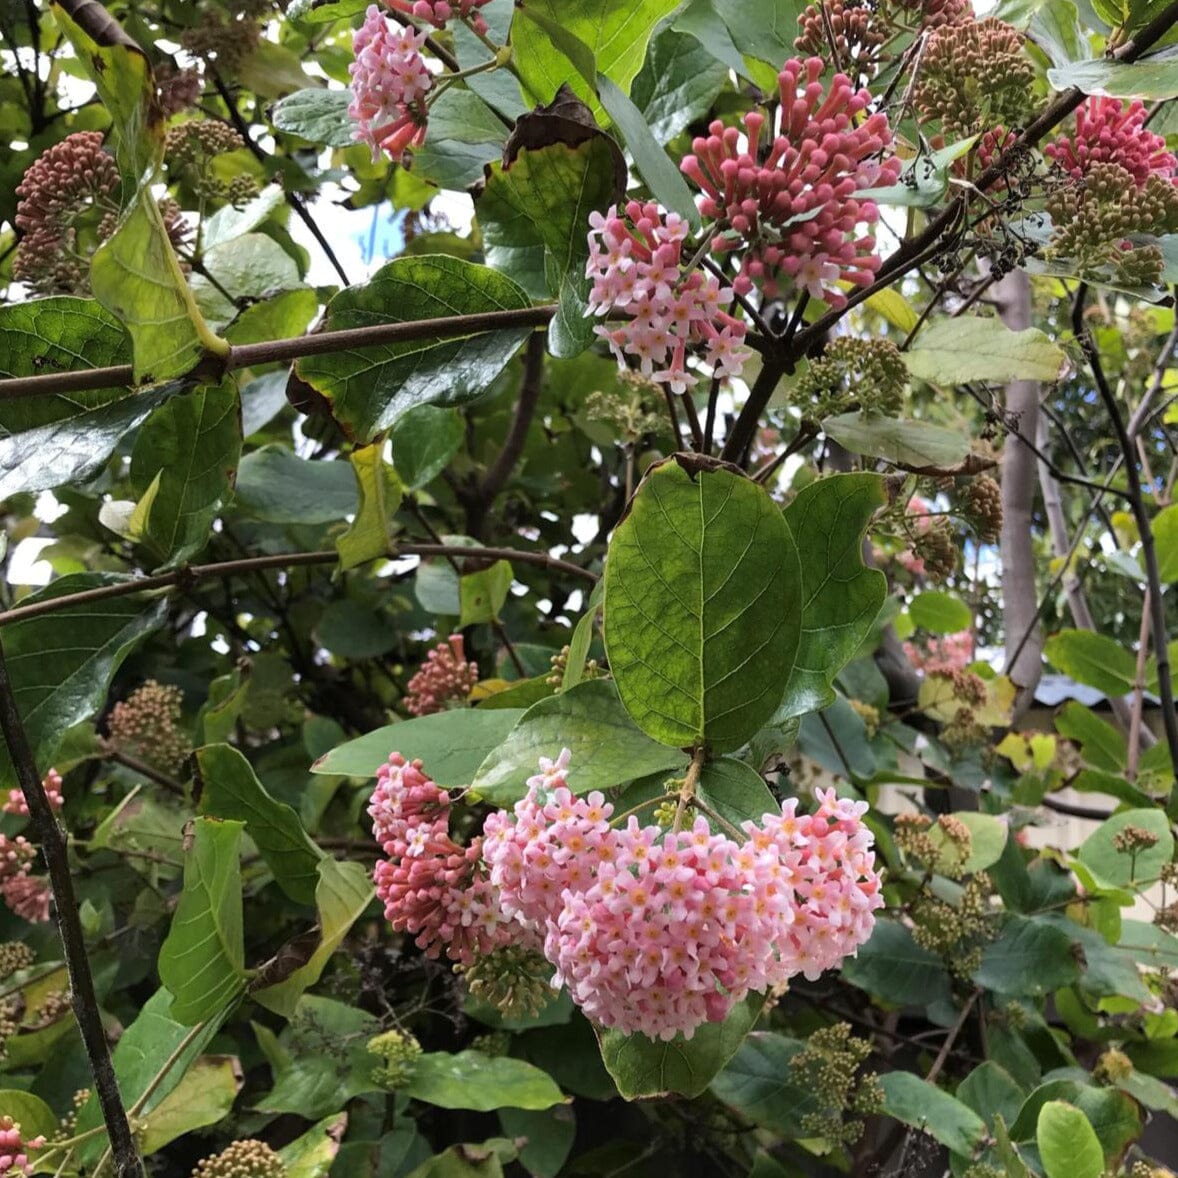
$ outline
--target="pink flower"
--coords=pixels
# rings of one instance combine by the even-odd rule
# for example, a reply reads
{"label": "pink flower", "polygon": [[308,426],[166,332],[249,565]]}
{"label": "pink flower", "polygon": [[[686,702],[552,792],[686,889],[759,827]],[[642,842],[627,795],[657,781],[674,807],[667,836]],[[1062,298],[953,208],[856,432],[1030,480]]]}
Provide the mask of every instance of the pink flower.
{"label": "pink flower", "polygon": [[365,20],[353,37],[354,62],[350,66],[353,98],[347,112],[358,123],[354,138],[370,145],[375,163],[384,149],[393,160],[400,160],[406,148],[425,142],[428,114],[425,99],[434,82],[421,53],[427,33],[404,28],[389,20],[376,5],[369,5]]}
{"label": "pink flower", "polygon": [[20,1125],[9,1115],[0,1115],[0,1175],[32,1175],[33,1167],[28,1156],[29,1151],[41,1149],[45,1144],[45,1139],[42,1135],[25,1142],[23,1138]]}
{"label": "pink flower", "polygon": [[[63,797],[61,793],[62,779],[59,773],[51,767],[42,782],[51,807],[55,810],[60,810],[63,804]],[[8,801],[2,807],[4,812],[15,815],[28,816],[29,812],[26,800],[22,789],[18,788],[9,791]]]}
{"label": "pink flower", "polygon": [[477,664],[467,661],[464,650],[464,639],[456,633],[429,652],[424,663],[410,681],[404,702],[407,710],[415,717],[443,711],[450,702],[465,701],[478,681],[479,674]]}
{"label": "pink flower", "polygon": [[1155,172],[1177,184],[1175,156],[1166,150],[1165,139],[1145,129],[1146,110],[1141,100],[1134,101],[1125,107],[1119,98],[1091,96],[1076,110],[1074,135],[1062,137],[1044,148],[1044,153],[1075,179],[1081,179],[1095,163],[1116,163],[1130,173],[1140,189]]}
{"label": "pink flower", "polygon": [[9,909],[18,917],[32,923],[42,923],[49,920],[52,894],[50,886],[45,878],[22,872],[8,877],[0,881],[0,895]]}
{"label": "pink flower", "polygon": [[588,276],[593,281],[587,314],[604,315],[615,310],[632,317],[628,323],[594,329],[606,341],[622,369],[632,358],[644,375],[678,393],[685,393],[697,379],[688,367],[689,349],[700,354],[716,379],[739,375],[749,353],[743,346],[747,326],[723,309],[732,303],[734,290],[722,287],[718,279],[695,268],[685,274],[683,252],[688,229],[683,219],[652,204],[630,201],[622,213],[613,205],[605,215],[594,212],[590,217]]}
{"label": "pink flower", "polygon": [[756,286],[773,298],[787,285],[840,309],[847,301],[837,282],[869,286],[880,264],[873,237],[858,229],[879,219],[877,206],[854,196],[860,191],[897,182],[902,166],[898,158],[879,159],[894,143],[886,114],[866,114],[873,98],[865,88],[856,92],[847,76],[836,73],[826,94],[819,79],[826,67],[819,57],[787,61],[778,77],[781,113],[776,135],[763,112],[754,110],[744,117],[745,134],[716,120],[705,137],[696,138],[680,169],[701,189],[700,213],[730,230],[716,237],[715,251],[745,251],[739,275],[733,285],[740,295]]}
{"label": "pink flower", "polygon": [[441,29],[456,13],[462,20],[470,20],[471,25],[480,33],[487,33],[487,25],[477,10],[487,4],[490,0],[453,0],[452,4],[444,0],[385,0],[392,9],[428,22]]}
{"label": "pink flower", "polygon": [[920,647],[911,642],[904,642],[903,647],[906,656],[915,668],[931,674],[943,674],[963,670],[974,658],[974,637],[970,629],[939,637],[931,637]]}

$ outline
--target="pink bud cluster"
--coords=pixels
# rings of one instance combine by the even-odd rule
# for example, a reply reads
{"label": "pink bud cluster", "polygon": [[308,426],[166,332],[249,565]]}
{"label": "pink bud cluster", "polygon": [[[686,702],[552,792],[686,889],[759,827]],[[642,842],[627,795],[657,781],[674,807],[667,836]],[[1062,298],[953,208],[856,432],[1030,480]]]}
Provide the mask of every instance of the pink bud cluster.
{"label": "pink bud cluster", "polygon": [[0,898],[15,915],[34,924],[48,921],[51,892],[46,879],[31,874],[33,861],[36,856],[36,848],[22,836],[11,837],[0,833]]}
{"label": "pink bud cluster", "polygon": [[42,1135],[24,1142],[20,1125],[9,1115],[1,1115],[0,1120],[0,1175],[32,1175],[33,1167],[28,1155],[29,1151],[42,1149],[47,1141]]}
{"label": "pink bud cluster", "polygon": [[684,393],[695,381],[687,366],[689,348],[697,351],[715,379],[739,375],[749,354],[743,346],[747,326],[724,310],[733,300],[733,290],[696,268],[684,273],[683,249],[688,233],[687,223],[675,213],[665,213],[656,205],[630,201],[621,214],[615,205],[604,215],[594,212],[590,217],[589,249],[586,276],[594,280],[586,314],[604,315],[617,310],[632,318],[615,326],[599,325],[594,331],[607,342],[623,370],[629,357],[637,360],[642,374],[678,393]]}
{"label": "pink bud cluster", "polygon": [[453,0],[452,4],[443,0],[386,0],[392,9],[428,22],[441,29],[455,14],[461,19],[470,21],[472,27],[481,33],[487,33],[487,24],[478,11],[490,0]]}
{"label": "pink bud cluster", "polygon": [[481,836],[464,849],[449,834],[450,797],[423,773],[420,760],[408,764],[400,753],[393,753],[377,773],[378,782],[368,808],[376,837],[388,858],[377,863],[374,873],[377,895],[385,906],[385,915],[396,931],[411,933],[428,957],[439,957],[443,951],[454,961],[465,966],[505,944],[518,941],[483,868]]}
{"label": "pink bud cluster", "polygon": [[421,52],[427,36],[426,32],[400,26],[388,19],[376,5],[369,5],[364,22],[353,36],[354,62],[350,65],[353,99],[347,111],[357,125],[353,137],[371,146],[373,162],[378,160],[383,149],[395,161],[399,161],[408,147],[424,143],[428,114],[425,98],[434,83]]}
{"label": "pink bud cluster", "polygon": [[902,644],[905,654],[914,667],[929,674],[948,674],[962,670],[974,660],[974,635],[969,629],[939,637],[931,637],[921,646],[909,641]]}
{"label": "pink bud cluster", "polygon": [[696,138],[680,169],[701,189],[700,212],[727,230],[716,237],[715,248],[721,251],[745,250],[735,290],[743,295],[757,285],[770,298],[789,285],[839,309],[847,304],[838,282],[869,286],[879,266],[874,237],[858,228],[875,222],[880,214],[874,202],[855,197],[860,191],[897,182],[902,166],[898,157],[878,158],[893,145],[893,135],[886,114],[867,113],[873,98],[865,88],[856,91],[848,76],[836,73],[827,92],[819,80],[826,67],[820,57],[788,60],[779,75],[780,121],[776,133],[763,111],[752,111],[744,117],[745,133],[714,121],[707,136]]}
{"label": "pink bud cluster", "polygon": [[1153,173],[1178,183],[1176,156],[1166,150],[1165,138],[1144,128],[1146,109],[1141,101],[1134,101],[1126,107],[1116,98],[1090,96],[1076,111],[1074,133],[1046,146],[1043,153],[1078,181],[1097,163],[1116,163],[1131,174],[1138,188],[1143,187]]}
{"label": "pink bud cluster", "polygon": [[429,652],[424,663],[409,682],[404,702],[406,708],[413,716],[422,716],[443,711],[449,702],[465,701],[478,681],[479,675],[477,664],[466,659],[463,636],[454,634]]}
{"label": "pink bud cluster", "polygon": [[[64,803],[61,791],[62,783],[62,777],[55,769],[50,768],[42,781],[42,785],[45,791],[51,808],[56,811],[61,809]],[[6,813],[22,816],[29,816],[29,811],[26,799],[22,789],[18,788],[9,791],[8,800],[1,809]]]}

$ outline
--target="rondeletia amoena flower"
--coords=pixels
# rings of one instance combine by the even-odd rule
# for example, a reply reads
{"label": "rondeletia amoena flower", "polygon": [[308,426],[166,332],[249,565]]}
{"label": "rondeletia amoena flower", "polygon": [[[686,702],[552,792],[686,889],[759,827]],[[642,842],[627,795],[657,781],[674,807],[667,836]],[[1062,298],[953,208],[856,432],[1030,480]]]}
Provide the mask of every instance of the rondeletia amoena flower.
{"label": "rondeletia amoena flower", "polygon": [[825,68],[820,57],[787,61],[778,77],[780,105],[776,129],[765,113],[757,109],[744,116],[744,131],[715,121],[706,137],[696,138],[680,169],[701,189],[700,213],[721,226],[713,247],[719,251],[745,251],[734,289],[742,295],[757,287],[769,298],[795,288],[840,310],[848,300],[837,284],[869,285],[880,265],[873,236],[859,229],[878,220],[878,207],[856,193],[897,182],[902,168],[899,158],[880,159],[892,146],[893,136],[886,114],[867,113],[873,99],[866,89],[856,91],[846,75],[835,74],[827,91],[820,80]]}
{"label": "rondeletia amoena flower", "polygon": [[473,28],[480,33],[486,34],[488,26],[478,11],[487,4],[490,0],[453,0],[452,4],[445,0],[387,0],[392,9],[428,22],[439,28],[444,27],[448,21],[457,15],[460,19],[469,20]]}
{"label": "rondeletia amoena flower", "polygon": [[[43,779],[42,784],[51,808],[57,812],[64,804],[61,789],[63,782],[61,776],[54,768],[50,768]],[[29,811],[23,789],[17,788],[9,791],[8,799],[2,808],[5,813],[28,817]]]}
{"label": "rondeletia amoena flower", "polygon": [[416,934],[425,951],[464,963],[497,947],[533,938],[554,970],[553,985],[567,987],[573,1000],[598,1024],[655,1038],[689,1037],[705,1022],[722,1020],[745,995],[779,986],[800,972],[813,979],[867,940],[883,902],[868,831],[860,819],[867,806],[820,792],[814,815],[798,815],[796,798],[731,835],[713,833],[703,817],[680,831],[640,825],[633,815],[622,828],[610,824],[614,809],[599,792],[576,798],[567,787],[567,749],[529,781],[529,794],[509,812],[495,811],[486,820],[483,835],[463,851],[448,836],[449,796],[397,753],[384,765],[370,811],[377,837],[391,858],[376,868],[377,887],[394,928]]}
{"label": "rondeletia amoena flower", "polygon": [[29,1151],[43,1148],[46,1140],[42,1135],[25,1141],[23,1137],[20,1124],[9,1115],[0,1115],[0,1174],[11,1176],[33,1174],[33,1165],[28,1155]]}
{"label": "rondeletia amoena flower", "polygon": [[1130,174],[1138,188],[1142,188],[1153,174],[1177,184],[1176,157],[1166,149],[1165,138],[1145,128],[1146,108],[1139,99],[1125,106],[1120,99],[1092,95],[1076,110],[1074,134],[1062,136],[1044,148],[1044,154],[1076,180],[1084,178],[1095,164],[1117,164]]}
{"label": "rondeletia amoena flower", "polygon": [[465,701],[478,681],[479,674],[477,664],[466,659],[462,634],[454,634],[430,651],[421,667],[409,682],[405,702],[406,709],[414,716],[422,716],[442,711],[451,702]]}
{"label": "rondeletia amoena flower", "polygon": [[685,273],[683,252],[688,233],[686,220],[653,204],[630,201],[621,212],[613,205],[605,215],[594,212],[590,217],[588,276],[593,282],[586,314],[604,315],[616,310],[632,317],[614,326],[600,325],[594,331],[607,341],[621,368],[626,369],[628,357],[637,360],[641,373],[677,393],[684,393],[695,381],[688,367],[689,349],[699,354],[715,379],[738,376],[749,353],[743,346],[747,326],[724,310],[733,300],[733,290],[696,267]]}
{"label": "rondeletia amoena flower", "polygon": [[424,143],[428,116],[425,98],[434,83],[421,52],[427,36],[426,32],[403,27],[388,19],[376,5],[369,5],[364,22],[353,36],[354,62],[350,65],[353,99],[348,108],[349,116],[358,123],[353,137],[370,145],[375,163],[383,150],[395,161],[399,161],[408,147]]}

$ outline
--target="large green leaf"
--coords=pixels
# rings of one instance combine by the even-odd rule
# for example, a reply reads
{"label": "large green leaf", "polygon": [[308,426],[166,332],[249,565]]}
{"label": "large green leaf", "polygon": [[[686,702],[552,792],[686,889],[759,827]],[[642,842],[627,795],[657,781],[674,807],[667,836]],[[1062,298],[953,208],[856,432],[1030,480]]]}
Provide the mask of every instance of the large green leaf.
{"label": "large green leaf", "polygon": [[452,87],[441,94],[430,108],[429,133],[425,144],[414,152],[414,171],[420,178],[440,187],[461,190],[479,184],[487,166],[502,156],[507,141],[508,127],[489,105],[473,91]]}
{"label": "large green leaf", "polygon": [[[163,601],[146,608],[129,596],[103,602],[100,607],[83,604],[64,606],[54,612],[16,622],[4,629],[3,639],[9,673],[18,705],[38,766],[49,766],[67,730],[91,716],[103,705],[112,677],[132,648],[161,624],[165,612]],[[99,573],[79,573],[62,577],[23,600],[22,605],[46,601],[121,581],[125,578]],[[0,788],[16,784],[6,745],[0,752]]]}
{"label": "large green leaf", "polygon": [[840,670],[853,658],[870,631],[887,596],[887,578],[877,570],[868,568],[863,561],[863,536],[870,519],[886,500],[882,479],[878,474],[839,474],[814,482],[801,491],[783,513],[798,553],[802,579],[801,632],[796,660],[775,719],[782,720],[823,708],[835,700],[832,682]]}
{"label": "large green leaf", "polygon": [[141,501],[133,519],[134,537],[142,542],[168,567],[186,562],[203,548],[209,537],[213,520],[229,497],[242,445],[241,407],[235,382],[230,381],[222,385],[201,387],[188,395],[173,397],[154,411],[138,433],[132,455],[131,483]]}
{"label": "large green leaf", "polygon": [[918,336],[915,345],[904,353],[905,363],[912,377],[933,383],[958,384],[973,381],[1005,382],[1020,379],[1054,383],[1061,375],[1066,362],[1065,353],[1038,328],[1010,331],[998,317],[960,316],[933,321]]}
{"label": "large green leaf", "polygon": [[15,1089],[0,1089],[0,1108],[4,1108],[4,1115],[10,1116],[20,1127],[25,1140],[38,1136],[52,1137],[60,1129],[59,1119],[50,1107],[39,1097],[29,1092]]}
{"label": "large green leaf", "polygon": [[539,1110],[563,1103],[565,1099],[559,1088],[546,1072],[522,1060],[506,1057],[489,1056],[476,1050],[465,1050],[458,1053],[427,1053],[414,1060],[411,1079],[399,1090],[412,1098],[446,1109],[466,1109],[484,1112],[506,1107]]}
{"label": "large green leaf", "polygon": [[244,823],[199,817],[194,821],[192,844],[185,857],[184,883],[168,935],[161,947],[158,963],[160,980],[174,996],[170,1014],[181,1023],[196,1024],[223,1011],[244,988],[248,975],[244,967],[242,900],[239,848]]}
{"label": "large green leaf", "polygon": [[443,471],[463,443],[464,425],[460,411],[424,405],[409,411],[401,416],[390,432],[389,437],[394,467],[407,490],[416,491],[426,486]]}
{"label": "large green leaf", "polygon": [[1080,967],[1075,951],[1075,942],[1063,929],[1038,918],[1013,915],[1008,917],[998,937],[986,947],[979,967],[974,975],[977,985],[1009,995],[1042,995],[1075,982],[1080,977]]}
{"label": "large green leaf", "polygon": [[959,632],[970,627],[973,614],[968,604],[952,594],[941,591],[926,591],[915,595],[909,607],[909,616],[917,626],[932,633],[941,635]]}
{"label": "large green leaf", "polygon": [[355,479],[358,506],[354,517],[347,530],[337,537],[336,546],[340,556],[340,568],[345,571],[386,555],[389,551],[395,526],[393,517],[402,500],[403,489],[394,469],[384,461],[382,441],[368,446],[356,447],[349,456]]}
{"label": "large green leaf", "polygon": [[1152,523],[1160,577],[1165,584],[1178,580],[1178,505],[1172,505],[1160,511],[1154,518]]}
{"label": "large green leaf", "polygon": [[374,890],[368,873],[362,864],[355,862],[342,862],[324,857],[317,864],[318,883],[314,894],[318,915],[317,942],[304,963],[277,982],[252,992],[252,997],[260,1004],[288,1018],[292,1017],[296,1005],[305,990],[316,983],[334,952],[373,898]]}
{"label": "large green leaf", "polygon": [[1121,732],[1080,703],[1073,700],[1067,702],[1056,716],[1056,728],[1060,735],[1079,744],[1081,754],[1086,762],[1096,768],[1111,773],[1116,773],[1124,768],[1127,758],[1127,744],[1125,736]]}
{"label": "large green leaf", "polygon": [[[500,806],[509,806],[526,794],[526,779],[536,774],[539,757],[556,758],[566,746],[572,753],[568,775],[569,788],[578,793],[608,788],[650,775],[684,769],[687,760],[683,753],[655,742],[634,726],[619,699],[615,684],[609,680],[588,680],[532,705],[502,743],[487,755],[470,784],[479,797]],[[503,715],[499,710],[487,714]]]}
{"label": "large green leaf", "polygon": [[802,1041],[778,1034],[756,1031],[748,1036],[735,1055],[711,1083],[711,1093],[760,1127],[789,1138],[806,1136],[803,1126],[806,1114],[820,1109],[820,1097],[810,1086],[799,1083],[791,1072],[792,1059],[806,1046]]}
{"label": "large green leaf", "polygon": [[[96,390],[9,398],[0,401],[0,499],[22,491],[36,491],[86,479],[102,467],[120,438],[142,421],[161,399],[163,391],[137,395],[123,386]],[[130,357],[129,340],[121,324],[95,300],[60,296],[0,307],[0,378],[29,377],[48,372],[62,372],[124,364]]]}
{"label": "large green leaf", "polygon": [[961,462],[970,451],[969,433],[921,421],[898,419],[870,413],[850,412],[826,419],[821,423],[824,432],[850,452],[884,459],[901,467],[916,470],[951,467]]}
{"label": "large green leaf", "polygon": [[[149,1116],[181,1082],[191,1064],[203,1052],[218,1030],[221,1019],[215,1016],[196,1030],[172,1017],[169,1012],[174,997],[162,987],[144,1004],[118,1041],[112,1053],[115,1072],[124,1104],[138,1108],[141,1115]],[[78,1115],[76,1133],[81,1134],[103,1125],[102,1111],[93,1093]],[[103,1151],[107,1140],[101,1136],[78,1145],[78,1162],[92,1165]]]}
{"label": "large green leaf", "polygon": [[1054,88],[1063,91],[1075,85],[1086,94],[1149,101],[1162,101],[1178,97],[1178,61],[1168,54],[1130,63],[1107,58],[1077,62],[1048,70],[1047,79]]}
{"label": "large green leaf", "polygon": [[916,944],[909,929],[897,920],[881,918],[876,923],[870,939],[860,949],[856,956],[844,962],[842,972],[844,979],[889,1004],[922,1006],[950,998],[950,980],[944,964],[939,956]]}
{"label": "large green leaf", "polygon": [[194,1062],[171,1093],[160,1102],[147,1119],[141,1148],[144,1155],[152,1154],[182,1135],[219,1122],[228,1116],[243,1084],[242,1070],[236,1056],[203,1056]]}
{"label": "large green leaf", "polygon": [[1032,1141],[1036,1138],[1038,1121],[1042,1108],[1052,1100],[1064,1101],[1080,1110],[1094,1130],[1107,1161],[1111,1162],[1122,1155],[1128,1144],[1139,1136],[1141,1128],[1141,1113],[1135,1101],[1119,1089],[1081,1083],[1068,1079],[1058,1079],[1045,1082],[1029,1094],[1010,1129],[1011,1138],[1019,1142]]}
{"label": "large green leaf", "polygon": [[955,1095],[991,1126],[995,1123],[995,1118],[1001,1116],[1006,1124],[1013,1124],[1025,1097],[1025,1091],[1000,1065],[991,1060],[986,1060],[978,1066],[959,1084]]}
{"label": "large green leaf", "polygon": [[310,904],[314,901],[319,878],[318,870],[323,853],[309,837],[293,807],[274,799],[258,779],[249,763],[239,751],[226,744],[215,744],[199,749],[196,754],[196,786],[200,813],[207,816],[244,822],[247,832],[273,873],[276,880],[289,897],[298,903]]}
{"label": "large green leaf", "polygon": [[351,92],[346,90],[330,90],[318,87],[298,91],[283,98],[272,107],[270,117],[274,127],[281,131],[298,136],[311,142],[333,147],[347,147],[354,143],[356,125],[347,112],[352,98]]}
{"label": "large green leaf", "polygon": [[1136,656],[1109,636],[1088,630],[1066,629],[1048,637],[1043,650],[1051,663],[1078,682],[1113,696],[1125,695],[1132,691],[1136,675]]}
{"label": "large green leaf", "polygon": [[[1174,839],[1165,815],[1161,810],[1147,809],[1125,810],[1107,819],[1086,839],[1077,852],[1077,856],[1099,879],[1102,884],[1118,887],[1146,884],[1157,880],[1162,870],[1173,858]],[[1118,850],[1116,844],[1119,836],[1129,827],[1144,831],[1156,840],[1151,846],[1140,849],[1134,853]]]}
{"label": "large green leaf", "polygon": [[283,1165],[283,1178],[326,1178],[340,1150],[340,1143],[348,1123],[348,1114],[344,1111],[325,1117],[304,1134],[282,1148],[278,1153]]}
{"label": "large green leaf", "polygon": [[774,71],[780,69],[783,62],[797,55],[793,45],[798,29],[799,18],[805,6],[800,0],[769,0],[752,6],[744,0],[711,0],[712,6],[727,27],[736,46],[742,53],[772,66]]}
{"label": "large green leaf", "polygon": [[695,120],[709,112],[715,99],[727,80],[728,70],[693,36],[665,28],[652,39],[643,68],[634,81],[630,97],[640,110],[653,138],[662,143],[668,143]]}
{"label": "large green leaf", "polygon": [[[422,404],[459,405],[482,394],[528,336],[530,328],[509,328],[441,340],[431,339],[350,349],[346,352],[301,359],[296,366],[300,376],[330,400],[334,417],[359,440],[365,441],[394,424],[408,410]],[[440,255],[398,258],[380,269],[367,284],[345,289],[330,302],[324,326],[331,330],[483,312],[525,308],[530,305],[526,293],[508,278],[486,267]]]}
{"label": "large green leaf", "polygon": [[1103,1151],[1094,1130],[1081,1110],[1063,1101],[1047,1101],[1040,1110],[1037,1124],[1036,1139],[1046,1178],[1100,1178],[1105,1171]]}
{"label": "large green leaf", "polygon": [[884,1091],[884,1110],[889,1116],[929,1134],[956,1154],[970,1156],[986,1136],[986,1125],[972,1109],[950,1094],[910,1072],[896,1071],[884,1075],[880,1081]]}
{"label": "large green leaf", "polygon": [[614,1030],[596,1028],[603,1061],[623,1097],[628,1100],[674,1094],[692,1097],[701,1095],[721,1070],[735,1054],[758,1019],[764,1003],[761,995],[751,995],[733,1008],[722,1022],[702,1024],[688,1041],[681,1034],[668,1041],[654,1041],[641,1034],[626,1035]]}
{"label": "large green leaf", "polygon": [[762,487],[727,469],[689,471],[673,459],[650,470],[610,542],[605,574],[603,638],[621,698],[636,723],[655,740],[678,747],[704,743],[717,751],[735,749],[747,741],[775,712],[796,659],[802,622],[802,577],[796,548],[782,514]]}
{"label": "large green leaf", "polygon": [[256,519],[274,523],[318,524],[340,522],[357,510],[357,481],[349,464],[338,460],[309,461],[298,457],[290,449],[280,446],[268,446],[243,456],[239,466],[235,488],[235,506],[238,511]]}
{"label": "large green leaf", "polygon": [[469,785],[482,763],[508,736],[524,714],[524,708],[487,710],[457,709],[417,718],[381,728],[339,746],[316,761],[311,768],[314,773],[368,778],[374,776],[391,752],[398,751],[408,760],[422,759],[426,773],[444,789]]}
{"label": "large green leaf", "polygon": [[552,100],[562,84],[569,83],[583,98],[592,101],[592,92],[574,65],[537,22],[525,18],[533,13],[555,24],[585,44],[593,56],[598,71],[626,92],[644,63],[648,42],[657,25],[678,7],[679,0],[531,0],[525,9],[520,7],[512,27],[513,56],[523,84],[537,102],[546,103]]}

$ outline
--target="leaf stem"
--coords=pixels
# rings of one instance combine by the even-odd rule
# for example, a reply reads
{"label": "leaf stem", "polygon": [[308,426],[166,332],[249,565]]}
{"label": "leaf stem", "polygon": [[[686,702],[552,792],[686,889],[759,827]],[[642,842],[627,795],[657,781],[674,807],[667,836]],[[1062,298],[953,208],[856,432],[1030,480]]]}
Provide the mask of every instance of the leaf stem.
{"label": "leaf stem", "polygon": [[694,797],[704,763],[707,759],[706,749],[701,745],[693,751],[692,760],[678,794],[678,801],[673,823],[672,830],[677,832],[681,829],[684,816],[688,805]]}

